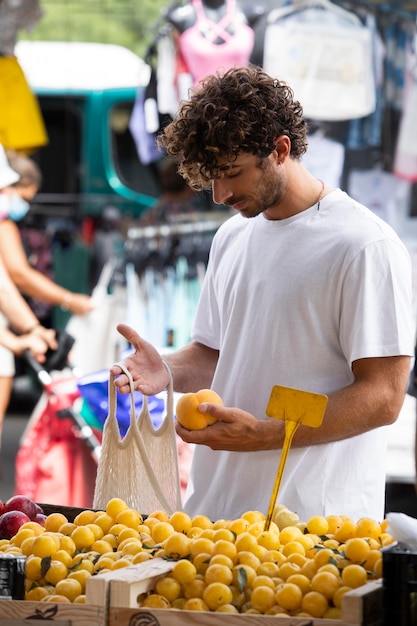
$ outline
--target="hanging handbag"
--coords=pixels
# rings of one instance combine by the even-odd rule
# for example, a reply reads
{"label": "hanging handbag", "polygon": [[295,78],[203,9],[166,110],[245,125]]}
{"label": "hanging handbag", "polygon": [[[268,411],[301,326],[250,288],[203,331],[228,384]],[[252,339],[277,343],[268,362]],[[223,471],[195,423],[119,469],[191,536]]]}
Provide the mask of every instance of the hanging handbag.
{"label": "hanging handbag", "polygon": [[326,0],[318,0],[314,3],[301,1],[298,5],[281,7],[269,13],[264,42],[264,69],[270,74],[285,82],[293,89],[295,97],[301,104],[306,117],[315,120],[338,121],[366,116],[375,110],[376,102],[376,89],[374,71],[373,46],[373,29],[361,23],[358,16]]}
{"label": "hanging handbag", "polygon": [[173,408],[174,403],[172,379],[171,374],[167,394],[166,414],[159,428],[154,427],[148,408],[148,398],[144,395],[142,409],[136,418],[133,381],[129,372],[122,363],[118,364],[129,379],[131,404],[130,411],[130,424],[125,436],[121,438],[116,414],[117,408],[116,393],[113,374],[109,379],[109,413],[104,425],[100,460],[98,465],[93,506],[99,509],[105,508],[108,501],[116,497],[123,499],[129,506],[145,514],[149,514],[156,510],[163,510],[170,514],[182,508],[178,463],[178,456]]}

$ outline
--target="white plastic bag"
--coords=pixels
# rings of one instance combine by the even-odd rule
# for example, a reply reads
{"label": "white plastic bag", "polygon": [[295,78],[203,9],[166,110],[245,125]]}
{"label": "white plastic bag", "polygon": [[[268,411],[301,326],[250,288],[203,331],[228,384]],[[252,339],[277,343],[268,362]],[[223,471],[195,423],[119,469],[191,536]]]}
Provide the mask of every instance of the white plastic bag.
{"label": "white plastic bag", "polygon": [[417,520],[402,513],[393,513],[395,512],[386,514],[386,518],[388,522],[388,530],[395,540],[403,544],[408,550],[415,551],[417,550]]}
{"label": "white plastic bag", "polygon": [[108,367],[120,358],[122,346],[122,338],[118,333],[116,328],[117,324],[124,320],[126,307],[125,300],[125,295],[119,287],[111,293],[107,291],[114,269],[115,261],[111,260],[104,266],[97,284],[92,293],[92,299],[94,303],[94,308],[90,313],[83,315],[72,315],[65,330],[75,338],[75,343],[70,354],[71,365],[79,369],[84,373],[88,373]]}

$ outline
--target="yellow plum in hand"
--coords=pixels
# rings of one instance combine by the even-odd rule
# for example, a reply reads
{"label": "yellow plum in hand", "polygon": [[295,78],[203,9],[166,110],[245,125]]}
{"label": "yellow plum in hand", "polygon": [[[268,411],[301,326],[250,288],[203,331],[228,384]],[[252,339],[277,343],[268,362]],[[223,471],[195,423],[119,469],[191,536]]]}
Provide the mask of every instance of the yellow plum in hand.
{"label": "yellow plum in hand", "polygon": [[218,420],[210,415],[201,413],[198,408],[201,403],[208,402],[223,406],[223,401],[217,393],[210,389],[203,389],[194,393],[187,393],[181,396],[178,401],[176,407],[176,413],[177,419],[182,426],[189,430],[201,430]]}

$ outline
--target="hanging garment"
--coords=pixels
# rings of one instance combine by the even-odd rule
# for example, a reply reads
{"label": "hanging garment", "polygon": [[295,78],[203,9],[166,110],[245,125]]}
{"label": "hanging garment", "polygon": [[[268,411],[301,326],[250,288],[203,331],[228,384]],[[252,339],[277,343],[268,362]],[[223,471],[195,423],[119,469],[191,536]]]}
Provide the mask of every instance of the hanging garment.
{"label": "hanging garment", "polygon": [[41,111],[37,99],[31,90],[17,58],[0,56],[0,143],[7,149],[12,149],[28,154],[48,143],[48,138]]}
{"label": "hanging garment", "polygon": [[[159,115],[157,109],[156,97],[152,98],[150,97],[145,100],[146,94],[141,87],[137,92],[134,105],[129,123],[129,129],[133,137],[138,155],[140,160],[143,165],[147,165],[160,159],[161,157],[161,152],[158,147],[156,141],[156,132],[159,128]],[[152,73],[149,85],[154,82],[154,73]],[[145,109],[145,101],[147,104]]]}
{"label": "hanging garment", "polygon": [[328,185],[335,188],[340,187],[345,158],[345,149],[342,143],[324,136],[323,132],[319,131],[308,137],[308,150],[303,156],[302,161],[306,168],[317,178],[321,180],[325,180]]}
{"label": "hanging garment", "polygon": [[37,0],[1,0],[0,5],[0,141],[5,148],[17,150],[28,154],[48,143],[47,133],[37,99],[32,92],[25,75],[14,53],[18,30],[23,29],[30,30],[42,16],[43,12]]}
{"label": "hanging garment", "polygon": [[408,43],[408,33],[402,22],[394,21],[390,20],[384,30],[383,35],[386,49],[384,91],[384,98],[387,106],[392,108],[397,111],[401,111],[403,104],[405,84],[405,74],[404,70],[406,63],[406,51]]}
{"label": "hanging garment", "polygon": [[30,31],[36,24],[43,15],[43,11],[38,0],[0,0],[0,54],[4,56],[13,56],[16,43],[18,30],[23,29]]}
{"label": "hanging garment", "polygon": [[349,175],[348,186],[349,194],[355,199],[362,203],[392,226],[400,237],[406,236],[409,225],[408,221],[410,204],[410,196],[411,188],[409,183],[397,177],[393,174],[382,170],[381,166],[377,166],[367,170],[352,170]]}
{"label": "hanging garment", "polygon": [[[193,78],[195,84],[208,75],[214,73],[219,69],[227,69],[234,66],[244,66],[248,64],[254,44],[254,31],[250,26],[236,19],[237,12],[235,0],[226,0],[226,15],[217,23],[207,18],[202,0],[193,0],[196,13],[196,21],[194,25],[187,29],[178,36],[178,45]],[[219,38],[223,39],[223,43],[214,43]]]}
{"label": "hanging garment", "polygon": [[177,58],[176,46],[171,32],[158,40],[158,50],[156,74],[156,97],[159,114],[166,114],[174,117],[178,107],[179,99],[176,84]]}
{"label": "hanging garment", "polygon": [[417,182],[417,78],[407,94],[405,106],[400,125],[398,140],[396,148],[394,164],[394,172],[396,175],[412,182]]}
{"label": "hanging garment", "polygon": [[178,34],[171,30],[158,39],[157,46],[156,89],[157,107],[160,114],[165,114],[174,117],[181,101],[189,99],[189,90],[193,87],[194,81],[186,61],[178,44]]}
{"label": "hanging garment", "polygon": [[348,135],[346,142],[346,147],[350,149],[360,149],[368,147],[380,147],[382,140],[381,131],[382,131],[384,108],[385,107],[383,86],[384,84],[384,63],[386,51],[383,41],[377,30],[375,17],[369,15],[367,18],[367,23],[372,29],[374,41],[373,46],[375,77],[375,109],[371,114],[364,117],[357,118],[350,120]]}
{"label": "hanging garment", "polygon": [[375,111],[375,84],[372,29],[362,24],[358,16],[326,0],[312,4],[309,1],[302,6],[278,8],[270,13],[265,34],[264,51],[264,70],[289,84],[303,107],[306,117],[316,120],[338,121],[362,117]]}
{"label": "hanging garment", "polygon": [[417,33],[414,38],[414,45],[409,47],[405,65],[406,86],[405,90],[402,114],[395,152],[393,170],[396,175],[411,182],[417,182],[417,80],[416,57]]}
{"label": "hanging garment", "polygon": [[[91,250],[89,246],[82,241],[78,234],[70,231],[63,230],[62,233],[57,233],[51,243],[51,247],[54,279],[61,286],[72,292],[88,294],[90,290],[89,280],[91,265]],[[57,329],[64,329],[71,316],[71,312],[65,311],[60,307],[56,306],[53,309],[53,327]]]}
{"label": "hanging garment", "polygon": [[119,359],[123,339],[117,331],[116,325],[124,318],[126,308],[124,288],[118,284],[113,285],[110,292],[110,285],[115,265],[115,259],[110,259],[103,268],[98,281],[92,292],[92,297],[95,309],[84,315],[72,315],[66,327],[67,332],[75,338],[75,344],[71,351],[70,358],[71,365],[84,373],[88,373],[100,370],[104,367],[109,367]]}

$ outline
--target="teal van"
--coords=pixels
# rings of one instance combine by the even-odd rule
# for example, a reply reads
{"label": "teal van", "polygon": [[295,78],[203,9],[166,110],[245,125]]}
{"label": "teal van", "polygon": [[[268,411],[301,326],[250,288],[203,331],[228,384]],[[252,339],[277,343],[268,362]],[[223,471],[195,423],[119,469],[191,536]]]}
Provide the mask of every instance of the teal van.
{"label": "teal van", "polygon": [[44,216],[78,218],[100,216],[106,206],[116,207],[125,216],[135,218],[154,203],[159,191],[157,168],[154,163],[143,165],[138,156],[137,148],[129,127],[133,107],[139,90],[144,89],[149,82],[150,68],[143,60],[131,51],[118,45],[93,43],[37,41],[20,41],[16,47],[16,55],[28,81],[39,102],[49,138],[48,145],[38,150],[33,156],[40,166],[43,174],[43,185],[33,204],[32,213]]}

